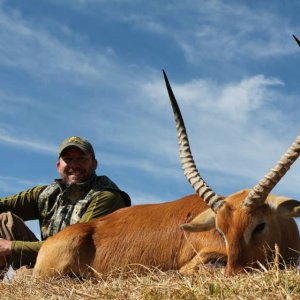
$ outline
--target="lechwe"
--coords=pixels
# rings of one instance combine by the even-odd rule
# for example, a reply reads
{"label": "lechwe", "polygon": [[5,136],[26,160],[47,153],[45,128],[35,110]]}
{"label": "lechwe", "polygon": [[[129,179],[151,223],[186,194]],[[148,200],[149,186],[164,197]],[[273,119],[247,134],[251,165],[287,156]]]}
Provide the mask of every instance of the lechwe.
{"label": "lechwe", "polygon": [[300,202],[290,198],[272,195],[270,192],[298,157],[300,149],[300,135],[294,142],[271,171],[251,190],[243,190],[226,197],[219,196],[207,185],[198,172],[192,157],[185,127],[180,111],[167,78],[164,72],[165,79],[175,118],[178,135],[180,158],[185,175],[197,193],[174,201],[158,204],[138,205],[122,209],[104,217],[90,222],[72,225],[45,241],[39,252],[34,270],[35,275],[44,278],[60,275],[73,274],[80,276],[93,276],[95,271],[103,274],[131,265],[143,265],[149,267],[157,267],[163,270],[178,270],[183,273],[194,272],[201,265],[226,265],[226,274],[231,275],[249,268],[265,265],[274,256],[274,250],[277,244],[282,261],[285,265],[296,264],[299,258],[300,244],[298,228],[293,218],[300,215]]}

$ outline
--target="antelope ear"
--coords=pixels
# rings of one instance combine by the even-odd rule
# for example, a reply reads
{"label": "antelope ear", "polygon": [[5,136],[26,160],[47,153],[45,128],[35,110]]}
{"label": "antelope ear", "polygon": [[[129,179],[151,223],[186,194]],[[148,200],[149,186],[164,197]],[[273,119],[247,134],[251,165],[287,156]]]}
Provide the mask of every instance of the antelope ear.
{"label": "antelope ear", "polygon": [[278,214],[285,217],[299,217],[300,215],[300,202],[296,200],[289,198],[280,196],[272,195],[272,194],[267,197],[266,203]]}
{"label": "antelope ear", "polygon": [[212,209],[208,208],[208,209],[198,215],[189,223],[181,224],[180,227],[182,229],[189,232],[197,232],[206,231],[215,228],[215,213]]}

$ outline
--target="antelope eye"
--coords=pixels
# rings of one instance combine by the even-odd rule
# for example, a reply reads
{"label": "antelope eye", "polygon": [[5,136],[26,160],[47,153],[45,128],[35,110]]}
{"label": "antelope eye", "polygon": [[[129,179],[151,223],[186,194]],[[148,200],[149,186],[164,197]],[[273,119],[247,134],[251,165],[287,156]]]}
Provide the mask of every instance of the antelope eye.
{"label": "antelope eye", "polygon": [[266,225],[266,223],[260,223],[262,224],[258,224],[254,230],[253,232],[253,236],[255,234],[257,234],[263,231]]}

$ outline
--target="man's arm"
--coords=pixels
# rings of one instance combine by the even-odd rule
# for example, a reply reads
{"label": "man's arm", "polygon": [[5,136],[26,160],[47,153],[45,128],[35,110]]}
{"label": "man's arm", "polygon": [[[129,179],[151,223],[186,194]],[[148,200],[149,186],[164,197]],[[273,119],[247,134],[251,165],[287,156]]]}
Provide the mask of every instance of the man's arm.
{"label": "man's arm", "polygon": [[[33,188],[32,188],[15,195],[3,198],[0,199],[0,213],[6,212],[10,212],[22,219],[24,221],[31,220],[39,218],[38,205],[38,198],[40,194],[47,186],[38,186]],[[35,262],[37,255],[42,243],[37,239],[33,242],[14,241],[10,241],[6,239],[0,238],[0,257],[2,258],[0,263],[0,267],[5,263],[11,264],[14,266],[19,267],[24,264],[32,267]]]}
{"label": "man's arm", "polygon": [[43,242],[39,241],[31,242],[15,241],[11,241],[0,238],[0,269],[7,265],[11,265],[14,267],[18,268],[23,265],[26,265],[30,267],[33,267],[36,261],[37,255],[40,248]]}
{"label": "man's arm", "polygon": [[9,256],[8,255],[9,264],[17,268],[23,265],[25,265],[33,267],[36,261],[37,255],[41,247],[43,242],[41,241],[30,242],[24,241],[12,241],[11,244],[11,252]]}
{"label": "man's arm", "polygon": [[39,215],[38,208],[38,198],[40,194],[47,186],[38,186],[33,188],[32,188],[12,196],[7,197],[3,198],[0,198],[0,213],[9,211],[15,214],[21,218],[25,221],[29,220],[38,219]]}

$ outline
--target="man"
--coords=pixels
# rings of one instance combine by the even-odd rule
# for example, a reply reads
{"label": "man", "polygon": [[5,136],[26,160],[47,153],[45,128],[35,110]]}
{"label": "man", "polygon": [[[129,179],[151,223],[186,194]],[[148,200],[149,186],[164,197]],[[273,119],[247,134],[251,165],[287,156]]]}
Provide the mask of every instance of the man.
{"label": "man", "polygon": [[[60,147],[56,166],[61,178],[53,181],[53,183],[47,186],[37,186],[13,196],[0,199],[0,268],[4,268],[8,265],[18,268],[24,265],[31,267],[35,264],[37,254],[44,240],[58,232],[69,225],[80,222],[87,222],[92,219],[106,215],[120,208],[131,205],[130,197],[124,192],[120,190],[115,183],[105,176],[96,176],[97,160],[92,146],[88,141],[77,137],[73,136],[64,140]],[[42,242],[38,240],[35,236],[25,224],[24,221],[33,220],[38,218],[41,231]]]}

